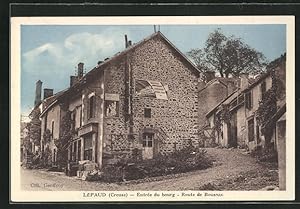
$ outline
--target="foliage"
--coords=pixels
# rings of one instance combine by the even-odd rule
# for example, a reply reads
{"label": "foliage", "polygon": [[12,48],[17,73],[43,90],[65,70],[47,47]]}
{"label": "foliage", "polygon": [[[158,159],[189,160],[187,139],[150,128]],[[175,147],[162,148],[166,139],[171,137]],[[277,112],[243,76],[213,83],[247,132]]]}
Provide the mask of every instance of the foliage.
{"label": "foliage", "polygon": [[50,130],[48,129],[47,128],[44,132],[43,136],[43,140],[45,144],[47,144],[51,142],[52,135]]}
{"label": "foliage", "polygon": [[132,159],[126,160],[121,160],[117,163],[113,165],[107,165],[102,168],[102,173],[101,180],[107,182],[116,182],[124,180],[129,180],[140,179],[149,177],[162,176],[170,174],[182,173],[195,170],[204,169],[211,167],[213,160],[206,155],[206,150],[201,149],[197,149],[191,146],[178,150],[168,155],[158,154],[154,159],[139,161],[132,163]]}
{"label": "foliage", "polygon": [[41,135],[41,122],[39,118],[40,114],[40,110],[39,108],[35,108],[31,113],[30,115],[30,119],[31,119],[29,123],[27,123],[26,127],[28,130],[28,134],[29,138],[33,141],[35,145],[39,146],[40,145]]}
{"label": "foliage", "polygon": [[203,72],[207,71],[212,70],[219,73],[221,77],[228,77],[229,75],[236,76],[242,73],[256,73],[261,71],[266,64],[265,58],[263,54],[250,47],[250,46],[243,42],[241,38],[237,38],[233,36],[228,37],[224,35],[220,29],[218,29],[211,33],[206,41],[205,46],[202,50],[198,48],[190,50],[187,54],[194,62],[199,69]]}
{"label": "foliage", "polygon": [[61,123],[61,135],[59,139],[55,139],[54,142],[57,148],[57,163],[59,167],[65,167],[67,163],[68,146],[73,137],[75,133],[75,131],[72,125],[74,122],[71,118],[71,111],[67,111],[65,115],[63,117]]}
{"label": "foliage", "polygon": [[43,167],[51,167],[52,165],[52,154],[50,149],[49,146],[46,146],[42,156],[42,159]]}
{"label": "foliage", "polygon": [[269,146],[272,134],[272,131],[273,127],[269,125],[273,124],[271,123],[270,122],[271,118],[273,117],[277,110],[277,103],[278,99],[282,97],[283,94],[285,94],[285,89],[284,85],[280,79],[276,77],[276,75],[274,71],[271,72],[272,80],[272,87],[268,90],[265,92],[264,96],[260,102],[259,101],[259,106],[256,112],[257,121],[260,126],[264,127],[261,131],[263,132],[262,133],[265,137],[266,142],[266,146]]}
{"label": "foliage", "polygon": [[230,122],[231,116],[231,112],[229,110],[229,105],[227,104],[222,104],[220,108],[220,110],[216,115],[214,123],[214,127],[213,130],[219,133],[220,132],[221,132],[222,121],[223,122],[227,123]]}
{"label": "foliage", "polygon": [[274,148],[274,146],[271,146],[267,148],[269,149],[264,149],[260,146],[258,146],[252,151],[251,152],[251,156],[256,158],[258,161],[263,162],[275,162],[275,164],[278,160],[277,152]]}
{"label": "foliage", "polygon": [[26,136],[23,141],[22,144],[25,148],[25,151],[30,153],[32,150],[32,143],[30,141],[30,137],[28,136]]}

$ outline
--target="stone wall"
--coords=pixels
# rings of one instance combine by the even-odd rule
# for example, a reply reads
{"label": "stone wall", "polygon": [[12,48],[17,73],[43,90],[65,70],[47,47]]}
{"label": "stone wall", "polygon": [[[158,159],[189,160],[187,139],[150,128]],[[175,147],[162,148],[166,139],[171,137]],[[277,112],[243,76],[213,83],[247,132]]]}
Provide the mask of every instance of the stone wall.
{"label": "stone wall", "polygon": [[[178,55],[164,42],[157,37],[146,42],[143,46],[136,49],[133,55],[132,64],[133,75],[134,79],[152,80],[161,82],[163,86],[168,86],[168,100],[162,100],[135,96],[133,104],[134,106],[134,133],[140,133],[143,128],[152,128],[166,134],[163,140],[160,143],[159,152],[164,153],[172,152],[175,148],[180,149],[188,145],[190,139],[196,146],[198,142],[198,124],[197,111],[198,107],[197,86],[197,77],[190,67],[184,64]],[[151,108],[151,118],[144,118],[144,108]]]}
{"label": "stone wall", "polygon": [[227,87],[217,81],[215,81],[201,90],[199,90],[199,95],[198,99],[201,104],[198,109],[199,125],[200,130],[205,124],[206,122],[206,114],[216,106],[228,96],[227,91]]}
{"label": "stone wall", "polygon": [[[125,66],[126,57],[124,56],[109,66],[105,71],[105,93],[112,93],[119,94],[120,98],[119,105],[119,117],[105,117],[104,122],[104,139],[105,145],[104,150],[111,153],[116,152],[123,152],[125,154],[134,148],[141,148],[141,136],[144,129],[151,129],[158,135],[154,138],[159,140],[158,152],[163,153],[168,153],[174,151],[176,145],[176,150],[188,145],[190,139],[196,146],[198,142],[198,119],[197,115],[198,109],[197,82],[197,72],[195,73],[188,64],[184,64],[181,57],[163,40],[158,37],[154,37],[133,50],[128,54],[127,63],[132,73],[132,84],[134,89],[136,79],[149,80],[161,82],[163,86],[168,86],[168,100],[163,100],[147,97],[141,97],[135,94],[132,95],[132,116],[133,126],[131,138],[128,138],[129,130],[129,122],[127,116],[125,88],[125,76],[126,78]],[[144,118],[144,108],[151,108],[151,118]]]}

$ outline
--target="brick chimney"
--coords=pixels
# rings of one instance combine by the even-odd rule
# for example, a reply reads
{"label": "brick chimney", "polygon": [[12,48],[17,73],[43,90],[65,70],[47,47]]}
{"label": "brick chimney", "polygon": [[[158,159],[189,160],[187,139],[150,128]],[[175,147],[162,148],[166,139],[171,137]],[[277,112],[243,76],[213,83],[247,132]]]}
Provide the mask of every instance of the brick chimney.
{"label": "brick chimney", "polygon": [[78,71],[77,75],[78,79],[82,78],[83,77],[83,73],[84,63],[80,62],[78,65]]}
{"label": "brick chimney", "polygon": [[38,106],[36,105],[40,104],[41,100],[42,82],[42,81],[38,80],[36,83],[36,87],[35,96],[34,106]]}
{"label": "brick chimney", "polygon": [[44,88],[44,99],[45,99],[49,97],[53,96],[53,90],[54,89]]}
{"label": "brick chimney", "polygon": [[77,77],[75,76],[70,76],[70,87],[71,87],[76,83],[77,79]]}
{"label": "brick chimney", "polygon": [[249,79],[248,81],[249,74],[247,73],[241,73],[240,76],[240,89],[242,90],[248,87],[249,85]]}
{"label": "brick chimney", "polygon": [[128,46],[128,39],[126,33],[125,35],[125,48],[129,47]]}

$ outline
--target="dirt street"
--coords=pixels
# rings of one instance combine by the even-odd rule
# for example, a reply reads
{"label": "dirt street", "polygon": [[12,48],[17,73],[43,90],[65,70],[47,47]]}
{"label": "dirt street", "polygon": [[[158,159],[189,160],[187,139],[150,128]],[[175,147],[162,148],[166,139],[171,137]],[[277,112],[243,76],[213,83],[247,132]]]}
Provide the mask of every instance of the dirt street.
{"label": "dirt street", "polygon": [[[92,182],[83,181],[74,177],[70,177],[66,176],[62,173],[54,172],[50,172],[42,170],[33,170],[21,169],[21,176],[22,188],[26,190],[48,190],[55,191],[59,190],[76,191],[80,190],[85,191],[91,191],[124,190],[143,190],[141,191],[154,190],[158,191],[161,190],[165,191],[170,190],[176,191],[177,190],[198,190],[209,183],[221,182],[227,179],[233,179],[238,177],[241,173],[250,172],[254,172],[258,170],[267,170],[262,165],[257,163],[256,160],[249,156],[241,153],[241,150],[235,149],[230,150],[226,149],[209,148],[207,151],[209,155],[214,156],[216,163],[212,168],[181,174],[146,179],[139,181],[123,182],[119,184],[114,183]],[[265,187],[261,184],[261,188]],[[239,190],[243,190],[241,187]]]}

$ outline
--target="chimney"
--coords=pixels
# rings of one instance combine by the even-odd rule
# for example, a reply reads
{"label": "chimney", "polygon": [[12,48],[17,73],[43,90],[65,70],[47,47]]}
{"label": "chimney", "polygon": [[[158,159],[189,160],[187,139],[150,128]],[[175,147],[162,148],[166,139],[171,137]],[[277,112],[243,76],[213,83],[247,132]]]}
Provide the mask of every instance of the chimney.
{"label": "chimney", "polygon": [[49,97],[53,96],[53,89],[44,88],[44,99],[48,98]]}
{"label": "chimney", "polygon": [[249,82],[248,78],[249,74],[247,73],[241,73],[240,76],[240,89],[242,90],[248,87],[249,86]]}
{"label": "chimney", "polygon": [[83,77],[83,73],[84,63],[80,62],[78,65],[78,71],[77,76],[79,79]]}
{"label": "chimney", "polygon": [[75,84],[77,77],[75,76],[70,76],[70,87],[71,87]]}
{"label": "chimney", "polygon": [[102,64],[104,62],[102,61],[98,61],[97,64],[98,66]]}
{"label": "chimney", "polygon": [[125,35],[125,48],[129,47],[128,46],[128,39],[126,33]]}
{"label": "chimney", "polygon": [[36,105],[40,104],[41,100],[42,82],[42,81],[38,80],[36,83],[36,87],[35,96],[34,106],[38,106]]}
{"label": "chimney", "polygon": [[230,80],[228,81],[227,82],[227,95],[229,95],[236,89],[236,85],[234,80]]}
{"label": "chimney", "polygon": [[206,82],[208,82],[213,79],[215,78],[215,72],[213,71],[207,71],[205,72]]}

